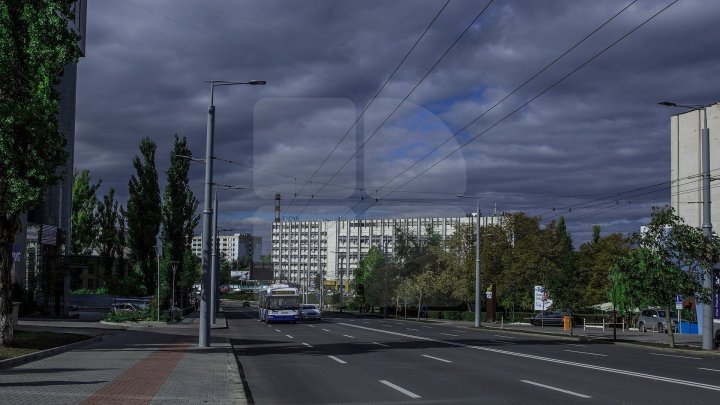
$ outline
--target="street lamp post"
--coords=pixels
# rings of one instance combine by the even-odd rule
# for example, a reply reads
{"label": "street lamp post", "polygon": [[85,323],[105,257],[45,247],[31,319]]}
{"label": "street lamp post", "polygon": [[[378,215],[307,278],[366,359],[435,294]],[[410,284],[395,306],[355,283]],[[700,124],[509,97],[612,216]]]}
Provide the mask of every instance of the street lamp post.
{"label": "street lamp post", "polygon": [[[476,328],[481,326],[481,322],[480,317],[481,313],[480,272],[480,246],[481,242],[480,237],[480,220],[481,216],[480,207],[480,198],[477,198],[476,217],[477,215],[476,224],[476,260],[475,283],[475,316],[474,325]],[[469,196],[458,195],[457,198],[474,198]]]}
{"label": "street lamp post", "polygon": [[217,283],[218,277],[217,273],[219,240],[217,223],[218,207],[217,193],[215,193],[213,206],[214,208],[212,218],[211,228],[213,244],[212,246],[211,265],[210,288],[210,321],[213,326],[216,322],[217,310],[217,293],[218,287]]}
{"label": "street lamp post", "polygon": [[[701,175],[702,181],[702,228],[705,236],[709,239],[712,235],[711,208],[710,189],[710,143],[709,130],[707,122],[707,113],[706,106],[702,105],[682,105],[667,101],[658,103],[664,106],[685,108],[692,110],[702,110],[704,118],[703,128],[701,132],[702,151],[702,171]],[[714,348],[713,341],[713,316],[711,304],[702,304],[702,318],[703,322],[702,335],[702,346],[704,350],[711,350]],[[703,288],[713,291],[713,279],[712,274],[713,270],[711,266],[706,272],[703,283]]]}
{"label": "street lamp post", "polygon": [[214,89],[215,86],[224,86],[245,84],[246,85],[265,85],[266,81],[255,80],[247,82],[219,81],[207,81],[210,85],[210,104],[208,109],[206,143],[204,195],[202,249],[201,295],[200,310],[199,344],[197,345],[202,348],[209,347],[210,329],[209,317],[210,313],[210,307],[208,304],[208,294],[210,278],[210,252],[212,244],[211,235],[211,223],[213,210],[211,205],[213,174],[213,159],[215,115],[215,107],[213,103]]}

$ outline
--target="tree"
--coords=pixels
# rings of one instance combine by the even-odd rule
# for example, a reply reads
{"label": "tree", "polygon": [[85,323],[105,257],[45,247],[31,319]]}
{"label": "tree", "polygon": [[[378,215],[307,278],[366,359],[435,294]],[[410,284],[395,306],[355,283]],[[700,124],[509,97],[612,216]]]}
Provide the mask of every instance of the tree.
{"label": "tree", "polygon": [[398,291],[400,296],[406,299],[413,299],[417,301],[417,305],[418,311],[417,318],[419,321],[423,300],[426,299],[436,290],[437,280],[437,274],[433,271],[429,269],[425,269],[422,273],[405,279],[401,281],[398,287]]}
{"label": "tree", "polygon": [[[638,307],[653,306],[661,306],[668,315],[677,295],[694,296],[700,302],[707,303],[710,299],[710,292],[703,288],[702,281],[707,274],[707,270],[720,260],[720,241],[716,234],[706,238],[701,229],[687,225],[682,219],[676,215],[671,207],[653,208],[650,222],[643,232],[634,234],[632,238],[634,247],[627,256],[618,258],[612,276],[623,293],[619,301],[626,309],[630,304]],[[669,346],[674,348],[674,337],[672,327],[667,324]]]}
{"label": "tree", "polygon": [[603,237],[598,233],[596,238],[595,233],[591,242],[581,245],[577,252],[578,279],[577,284],[581,286],[580,295],[581,306],[588,307],[612,300],[611,292],[612,281],[610,277],[610,270],[617,257],[627,256],[630,248],[630,240],[619,233],[614,233]]}
{"label": "tree", "polygon": [[155,272],[153,264],[156,245],[156,237],[159,231],[162,218],[160,195],[155,160],[156,145],[150,138],[144,138],[141,142],[139,147],[143,160],[136,156],[132,161],[137,174],[132,176],[129,182],[129,194],[125,216],[127,221],[128,245],[131,250],[132,259],[137,265],[144,277],[144,286],[148,295],[153,294],[155,290]]}
{"label": "tree", "polygon": [[[553,308],[563,310],[573,313],[579,308],[580,296],[580,290],[579,279],[577,269],[575,262],[575,254],[571,237],[566,228],[564,217],[562,215],[557,224],[553,223],[546,227],[545,231],[547,235],[552,241],[553,248],[552,253],[555,266],[549,274],[546,287],[550,294],[553,300]],[[572,324],[569,332],[572,334]]]}
{"label": "tree", "polygon": [[115,257],[122,257],[120,228],[121,216],[121,212],[118,201],[115,200],[115,190],[111,187],[108,194],[104,196],[102,202],[97,203],[97,209],[96,221],[98,226],[97,245],[102,265],[102,274],[105,285],[111,293],[117,293],[116,284],[112,282],[113,278],[112,270]]}
{"label": "tree", "polygon": [[[162,217],[163,229],[162,235],[163,241],[168,247],[167,255],[169,255],[171,261],[177,261],[177,275],[181,277],[187,273],[185,266],[192,264],[185,262],[184,252],[191,247],[193,232],[199,221],[199,214],[197,214],[198,202],[189,185],[189,158],[193,155],[187,144],[187,137],[180,138],[175,134],[174,146],[170,156],[170,166],[166,172],[167,180],[163,195]],[[181,284],[185,284],[191,280],[182,279],[176,284],[176,288]],[[168,284],[172,285],[172,272],[168,272]]]}
{"label": "tree", "polygon": [[74,19],[73,0],[40,1],[7,0],[0,3],[0,103],[0,200],[0,345],[10,345],[15,337],[11,322],[12,305],[10,297],[12,258],[12,246],[16,233],[21,229],[20,214],[39,205],[47,187],[58,182],[64,175],[56,170],[66,162],[67,156],[65,149],[66,139],[59,130],[58,117],[59,94],[54,87],[60,83],[65,65],[76,62],[78,56],[77,35],[68,25],[68,21]]}
{"label": "tree", "polygon": [[101,181],[91,185],[89,170],[83,170],[79,171],[76,169],[74,173],[72,204],[72,244],[71,253],[77,255],[90,255],[95,246],[98,232],[98,225],[96,211],[98,200],[96,196],[96,192],[100,185]]}
{"label": "tree", "polygon": [[[380,280],[384,278],[385,274],[381,269],[384,264],[384,255],[378,246],[372,246],[369,250],[367,256],[360,260],[358,266],[354,272],[354,278],[352,282],[352,288],[356,295],[356,300],[361,307],[370,302],[370,292],[367,287],[370,281],[371,276]],[[385,292],[383,290],[381,294]]]}

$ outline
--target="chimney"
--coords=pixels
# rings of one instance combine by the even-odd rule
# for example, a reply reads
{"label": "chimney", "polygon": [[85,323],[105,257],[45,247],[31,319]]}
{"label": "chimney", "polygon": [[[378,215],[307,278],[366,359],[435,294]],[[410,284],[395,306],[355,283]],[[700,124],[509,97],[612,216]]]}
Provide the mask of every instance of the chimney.
{"label": "chimney", "polygon": [[276,193],[275,198],[275,221],[273,222],[279,223],[280,221],[280,205],[281,195],[278,193]]}

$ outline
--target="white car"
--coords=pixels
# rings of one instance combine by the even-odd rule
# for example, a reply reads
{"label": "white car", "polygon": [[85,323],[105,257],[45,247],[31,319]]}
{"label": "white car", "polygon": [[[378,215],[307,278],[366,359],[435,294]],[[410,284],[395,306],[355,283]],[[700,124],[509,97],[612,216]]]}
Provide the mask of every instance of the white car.
{"label": "white car", "polygon": [[321,320],[321,312],[317,304],[301,304],[301,311],[300,315],[302,320]]}

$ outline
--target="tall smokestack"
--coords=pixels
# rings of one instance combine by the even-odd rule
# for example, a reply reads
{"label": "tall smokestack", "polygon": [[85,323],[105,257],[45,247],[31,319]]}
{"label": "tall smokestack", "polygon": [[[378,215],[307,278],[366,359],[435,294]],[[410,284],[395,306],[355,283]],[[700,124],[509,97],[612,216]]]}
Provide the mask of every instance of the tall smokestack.
{"label": "tall smokestack", "polygon": [[275,221],[273,222],[279,223],[280,221],[280,205],[281,195],[278,193],[276,193],[275,198]]}

